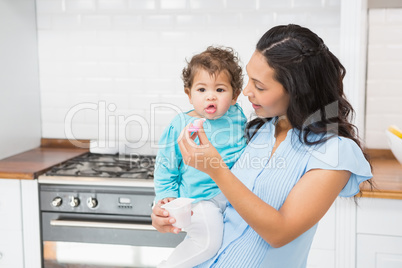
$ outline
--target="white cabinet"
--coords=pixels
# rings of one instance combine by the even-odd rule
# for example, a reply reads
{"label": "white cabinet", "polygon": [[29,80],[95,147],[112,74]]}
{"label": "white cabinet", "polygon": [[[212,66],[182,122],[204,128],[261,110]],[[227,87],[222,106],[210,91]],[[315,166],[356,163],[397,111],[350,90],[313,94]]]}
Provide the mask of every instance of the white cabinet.
{"label": "white cabinet", "polygon": [[38,185],[36,180],[0,179],[0,268],[41,268],[40,236],[39,206],[38,191]]}
{"label": "white cabinet", "polygon": [[402,237],[383,236],[360,234],[358,234],[357,239],[357,268],[402,268]]}
{"label": "white cabinet", "polygon": [[307,268],[355,268],[356,222],[356,205],[353,198],[340,198],[338,197],[327,213],[321,220],[318,226],[317,231],[312,244],[307,264]]}
{"label": "white cabinet", "polygon": [[335,208],[336,204],[334,204],[329,210],[319,223],[311,248],[309,255],[308,261],[307,268],[335,268],[335,227],[336,219]]}
{"label": "white cabinet", "polygon": [[20,184],[20,180],[4,180],[0,179],[0,253],[0,268],[16,267],[15,268],[23,267],[23,251],[22,228],[22,216]]}
{"label": "white cabinet", "polygon": [[370,198],[363,198],[359,204],[357,211],[357,268],[402,268],[402,200]]}
{"label": "white cabinet", "polygon": [[402,200],[373,198],[360,198],[356,205],[352,199],[338,198],[319,224],[311,249],[307,265],[307,268],[402,268]]}
{"label": "white cabinet", "polygon": [[23,249],[22,234],[21,230],[16,230],[18,231],[12,230],[13,231],[7,230],[0,230],[0,267],[3,268],[12,268],[10,267],[20,268],[24,267]]}

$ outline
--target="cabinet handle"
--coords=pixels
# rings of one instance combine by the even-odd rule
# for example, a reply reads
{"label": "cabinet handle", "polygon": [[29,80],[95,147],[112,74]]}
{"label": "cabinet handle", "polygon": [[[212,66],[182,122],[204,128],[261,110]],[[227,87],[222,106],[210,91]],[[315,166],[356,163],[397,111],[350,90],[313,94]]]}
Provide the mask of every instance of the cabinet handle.
{"label": "cabinet handle", "polygon": [[152,225],[138,224],[116,223],[102,222],[83,221],[69,220],[51,220],[50,223],[51,226],[68,227],[76,227],[97,228],[122,229],[141,230],[145,230],[154,231],[156,230]]}

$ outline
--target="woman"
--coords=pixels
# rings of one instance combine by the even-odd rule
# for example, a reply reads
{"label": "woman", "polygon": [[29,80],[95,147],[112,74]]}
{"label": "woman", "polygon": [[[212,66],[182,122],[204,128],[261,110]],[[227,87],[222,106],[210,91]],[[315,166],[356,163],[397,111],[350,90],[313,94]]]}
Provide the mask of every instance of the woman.
{"label": "woman", "polygon": [[[371,168],[362,151],[353,125],[347,121],[354,111],[344,96],[342,81],[346,71],[339,61],[327,48],[320,37],[308,29],[295,25],[275,26],[262,36],[246,68],[249,77],[249,81],[243,93],[248,97],[259,118],[248,123],[247,132],[249,142],[243,154],[230,171],[216,150],[210,143],[201,129],[197,135],[200,141],[200,146],[194,142],[195,134],[190,137],[185,128],[178,142],[185,163],[206,173],[215,181],[229,202],[224,215],[224,235],[221,248],[215,256],[198,267],[305,267],[309,251],[318,222],[323,217],[338,195],[347,197],[356,195],[359,191],[359,184],[372,178]],[[170,232],[177,233],[179,229],[171,227],[175,220],[169,217],[167,212],[161,209],[159,203],[154,207],[152,217],[154,227],[161,232]]]}

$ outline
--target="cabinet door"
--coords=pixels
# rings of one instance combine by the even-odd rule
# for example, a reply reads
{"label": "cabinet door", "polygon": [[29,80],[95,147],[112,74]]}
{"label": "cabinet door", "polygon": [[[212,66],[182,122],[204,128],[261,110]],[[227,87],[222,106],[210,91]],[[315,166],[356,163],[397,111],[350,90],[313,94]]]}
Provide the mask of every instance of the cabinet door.
{"label": "cabinet door", "polygon": [[368,198],[362,198],[359,202],[357,210],[357,233],[390,236],[397,236],[402,237],[402,212],[402,200],[392,199]]}
{"label": "cabinet door", "polygon": [[6,230],[15,230],[22,231],[21,206],[20,181],[11,179],[0,179],[0,231]]}
{"label": "cabinet door", "polygon": [[309,255],[307,264],[307,268],[335,268],[335,238],[336,222],[335,205],[333,205],[328,211],[324,217],[320,220],[311,248]]}
{"label": "cabinet door", "polygon": [[0,179],[0,268],[23,268],[23,248],[22,231],[21,208],[20,180],[4,179]]}
{"label": "cabinet door", "polygon": [[371,235],[365,234],[359,234],[357,237],[357,268],[402,268],[402,237],[392,236]]}
{"label": "cabinet door", "polygon": [[21,180],[22,225],[24,256],[25,268],[41,268],[41,247],[40,228],[39,207],[39,203],[38,184],[37,180]]}
{"label": "cabinet door", "polygon": [[6,231],[0,230],[0,268],[24,268],[23,249],[22,239],[22,235],[21,231]]}

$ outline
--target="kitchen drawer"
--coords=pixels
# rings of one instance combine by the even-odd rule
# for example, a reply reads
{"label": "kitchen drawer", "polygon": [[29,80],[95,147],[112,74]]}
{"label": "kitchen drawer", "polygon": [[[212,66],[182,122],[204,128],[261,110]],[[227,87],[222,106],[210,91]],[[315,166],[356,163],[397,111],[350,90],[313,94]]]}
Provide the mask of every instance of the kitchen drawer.
{"label": "kitchen drawer", "polygon": [[357,234],[375,234],[379,235],[402,236],[402,213],[400,213],[402,210],[402,200],[389,199],[371,198],[362,198],[358,201],[357,214]]}
{"label": "kitchen drawer", "polygon": [[356,258],[357,264],[356,268],[398,268],[402,267],[402,237],[381,236],[377,235],[371,235],[361,234],[357,236],[357,254]]}
{"label": "kitchen drawer", "polygon": [[21,231],[14,231],[0,230],[0,268],[23,268],[24,266],[23,250],[22,233]]}
{"label": "kitchen drawer", "polygon": [[7,179],[0,179],[0,218],[2,219],[0,222],[0,230],[17,230],[21,231],[22,227],[21,204],[21,188],[19,180]]}

